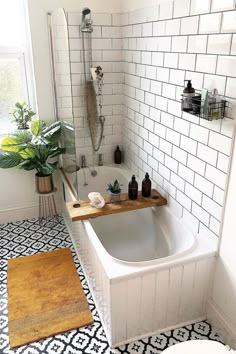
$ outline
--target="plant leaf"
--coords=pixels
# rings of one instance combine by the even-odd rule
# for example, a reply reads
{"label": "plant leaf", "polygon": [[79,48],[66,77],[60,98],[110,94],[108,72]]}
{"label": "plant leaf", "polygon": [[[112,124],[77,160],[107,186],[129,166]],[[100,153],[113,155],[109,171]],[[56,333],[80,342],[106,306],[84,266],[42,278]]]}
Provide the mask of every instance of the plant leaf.
{"label": "plant leaf", "polygon": [[23,109],[24,107],[25,105],[26,107],[26,103],[25,102],[19,103],[21,102],[17,102],[15,105],[15,107],[17,107],[19,109]]}
{"label": "plant leaf", "polygon": [[23,150],[19,152],[19,154],[22,158],[26,160],[29,159],[33,159],[35,156],[35,150],[32,148],[28,147]]}
{"label": "plant leaf", "polygon": [[46,163],[36,170],[38,171],[40,175],[44,176],[52,174],[57,168],[57,162],[53,163]]}
{"label": "plant leaf", "polygon": [[36,164],[35,161],[27,160],[25,160],[19,164],[19,168],[21,169],[28,170],[32,170],[36,168]]}
{"label": "plant leaf", "polygon": [[51,144],[56,143],[57,143],[58,139],[61,134],[62,128],[62,122],[58,121],[52,124],[48,127],[44,129],[42,133],[43,133],[44,138],[46,138]]}
{"label": "plant leaf", "polygon": [[18,153],[14,152],[7,152],[5,153],[0,153],[0,168],[10,168],[18,166],[21,163],[22,159]]}
{"label": "plant leaf", "polygon": [[119,183],[117,179],[116,179],[112,185],[111,183],[107,185],[108,187],[107,186],[107,191],[109,191],[113,193],[117,194],[121,192],[121,188],[122,184]]}
{"label": "plant leaf", "polygon": [[31,131],[34,136],[38,136],[43,130],[46,126],[46,123],[42,120],[38,120],[34,121],[31,125]]}
{"label": "plant leaf", "polygon": [[19,152],[19,147],[17,141],[12,137],[7,137],[2,140],[1,148],[3,151],[10,152]]}
{"label": "plant leaf", "polygon": [[54,157],[59,156],[57,155],[63,154],[67,151],[66,150],[65,148],[58,147],[54,149],[55,150],[48,153],[50,154],[48,154],[51,158]]}
{"label": "plant leaf", "polygon": [[15,132],[12,136],[15,140],[17,143],[18,144],[22,145],[23,144],[28,144],[31,140],[31,135],[30,131],[26,130],[19,130]]}

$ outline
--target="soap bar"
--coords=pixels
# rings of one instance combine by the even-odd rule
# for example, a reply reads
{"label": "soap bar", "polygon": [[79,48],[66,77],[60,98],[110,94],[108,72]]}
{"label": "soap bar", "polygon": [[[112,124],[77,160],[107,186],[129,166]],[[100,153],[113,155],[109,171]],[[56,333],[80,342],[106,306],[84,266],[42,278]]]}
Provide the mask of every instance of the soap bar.
{"label": "soap bar", "polygon": [[104,207],[105,203],[105,201],[101,194],[97,192],[92,192],[88,194],[88,197],[90,201],[90,205],[95,207],[99,209]]}

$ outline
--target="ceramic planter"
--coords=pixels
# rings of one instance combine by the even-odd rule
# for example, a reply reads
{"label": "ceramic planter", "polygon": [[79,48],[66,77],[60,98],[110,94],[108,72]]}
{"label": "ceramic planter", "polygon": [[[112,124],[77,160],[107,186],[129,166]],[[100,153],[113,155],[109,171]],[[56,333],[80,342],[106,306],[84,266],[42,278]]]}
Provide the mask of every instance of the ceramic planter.
{"label": "ceramic planter", "polygon": [[115,202],[119,202],[120,200],[120,195],[122,194],[118,193],[111,193],[110,191],[110,201],[111,203]]}
{"label": "ceramic planter", "polygon": [[41,194],[45,194],[50,193],[53,191],[53,182],[52,175],[44,176],[40,176],[37,174],[36,173],[35,178],[36,192]]}

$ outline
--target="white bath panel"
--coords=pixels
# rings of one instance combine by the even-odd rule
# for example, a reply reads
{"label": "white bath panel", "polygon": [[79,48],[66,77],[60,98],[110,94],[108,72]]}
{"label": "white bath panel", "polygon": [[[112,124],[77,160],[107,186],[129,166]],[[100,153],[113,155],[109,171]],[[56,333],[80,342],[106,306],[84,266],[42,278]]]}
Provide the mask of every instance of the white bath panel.
{"label": "white bath panel", "polygon": [[153,317],[153,331],[155,331],[157,327],[158,328],[165,328],[166,326],[166,322],[167,302],[167,298],[169,283],[169,270],[164,270],[166,271],[157,272],[156,275],[156,288],[155,299]]}
{"label": "white bath panel", "polygon": [[195,317],[204,313],[204,301],[205,295],[208,289],[209,275],[208,260],[206,259],[196,263],[196,265],[194,277],[194,287],[192,295],[192,305],[191,307],[192,317]]}
{"label": "white bath panel", "polygon": [[179,322],[183,322],[190,321],[192,317],[191,311],[192,299],[192,294],[194,286],[194,279],[195,265],[194,263],[190,263],[183,266],[182,285],[181,283],[182,288],[180,301],[179,312]]}
{"label": "white bath panel", "polygon": [[127,327],[126,323],[127,323],[125,319],[127,318],[127,282],[119,282],[117,283],[112,285],[111,290],[111,310],[112,332],[112,343],[116,343],[125,341],[127,338]]}
{"label": "white bath panel", "polygon": [[141,295],[141,291],[140,293],[141,285],[141,277],[136,277],[138,278],[130,279],[127,282],[127,337],[129,338],[133,338],[141,334],[140,327],[140,317]]}
{"label": "white bath panel", "polygon": [[181,296],[182,296],[181,291],[182,271],[182,267],[175,267],[170,269],[169,274],[169,282],[168,295],[167,306],[166,323],[166,327],[172,326],[177,324],[178,322],[178,316],[180,300]]}
{"label": "white bath panel", "polygon": [[155,273],[149,273],[151,274],[146,274],[142,277],[141,288],[141,296],[140,317],[140,329],[141,333],[147,333],[152,331],[153,312],[154,308],[155,298]]}
{"label": "white bath panel", "polygon": [[118,279],[109,279],[99,251],[92,242],[92,238],[87,234],[83,223],[72,230],[78,234],[76,234],[73,241],[75,246],[79,245],[77,252],[79,256],[84,270],[109,342],[112,347],[133,341],[134,339],[141,338],[169,329],[176,328],[180,325],[194,322],[205,317],[205,307],[211,276],[214,257],[207,257],[204,259],[188,262],[184,264],[178,264],[162,269],[158,265],[149,272],[140,272],[136,271],[132,276],[122,277]]}

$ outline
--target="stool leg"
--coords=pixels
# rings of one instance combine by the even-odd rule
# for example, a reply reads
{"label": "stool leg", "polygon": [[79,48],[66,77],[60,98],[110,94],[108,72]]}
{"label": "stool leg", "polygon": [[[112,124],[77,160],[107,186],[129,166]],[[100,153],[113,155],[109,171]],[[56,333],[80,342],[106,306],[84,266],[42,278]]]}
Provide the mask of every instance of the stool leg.
{"label": "stool leg", "polygon": [[42,219],[44,219],[44,215],[45,213],[44,208],[45,210],[44,203],[44,198],[45,197],[41,196],[42,200]]}
{"label": "stool leg", "polygon": [[41,224],[42,218],[42,206],[41,201],[41,197],[39,194],[39,224]]}
{"label": "stool leg", "polygon": [[57,222],[58,220],[58,216],[57,218],[58,214],[57,212],[56,205],[54,195],[52,195],[52,199],[53,205],[54,216],[56,220]]}
{"label": "stool leg", "polygon": [[53,215],[51,201],[51,196],[49,196],[48,201],[49,212],[49,216],[52,217]]}

